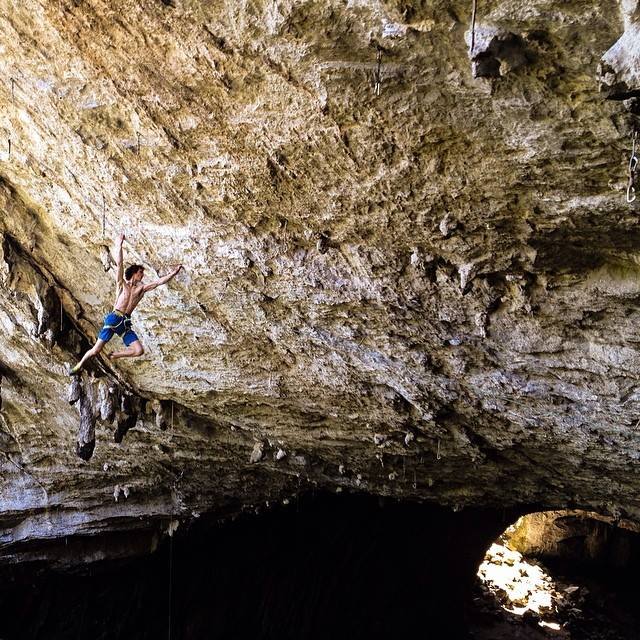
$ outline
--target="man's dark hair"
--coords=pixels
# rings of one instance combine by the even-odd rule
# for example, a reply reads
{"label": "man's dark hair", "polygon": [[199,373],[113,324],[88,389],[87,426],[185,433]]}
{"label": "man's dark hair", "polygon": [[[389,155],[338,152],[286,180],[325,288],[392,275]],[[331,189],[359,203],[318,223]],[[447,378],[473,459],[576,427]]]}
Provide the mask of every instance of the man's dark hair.
{"label": "man's dark hair", "polygon": [[129,266],[128,266],[124,272],[124,277],[127,281],[131,279],[138,271],[143,270],[145,270],[143,266],[138,264],[134,264]]}

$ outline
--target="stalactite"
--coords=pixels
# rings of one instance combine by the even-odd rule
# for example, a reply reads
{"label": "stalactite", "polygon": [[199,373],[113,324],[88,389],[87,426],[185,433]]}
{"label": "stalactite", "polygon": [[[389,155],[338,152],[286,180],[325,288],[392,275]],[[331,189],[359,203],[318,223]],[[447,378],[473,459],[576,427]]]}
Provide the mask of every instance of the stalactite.
{"label": "stalactite", "polygon": [[95,424],[94,409],[89,396],[81,383],[80,388],[79,404],[80,418],[80,423],[77,440],[76,452],[79,457],[86,461],[92,457],[95,447]]}
{"label": "stalactite", "polygon": [[138,419],[139,411],[139,399],[132,395],[126,393],[122,395],[120,409],[117,413],[116,422],[116,428],[114,432],[114,442],[121,443],[125,435],[130,429],[134,427]]}
{"label": "stalactite", "polygon": [[98,387],[99,411],[100,419],[106,422],[113,423],[116,413],[116,387],[104,380],[100,380]]}
{"label": "stalactite", "polygon": [[75,375],[77,376],[73,376],[70,382],[68,392],[68,400],[69,404],[74,404],[80,399],[82,391],[81,386],[81,379],[79,375]]}
{"label": "stalactite", "polygon": [[264,444],[261,442],[256,442],[252,450],[250,457],[250,463],[256,463],[263,459],[264,453]]}
{"label": "stalactite", "polygon": [[165,402],[156,399],[150,403],[150,409],[153,414],[155,414],[155,422],[157,427],[163,431],[167,429],[171,422],[170,412]]}

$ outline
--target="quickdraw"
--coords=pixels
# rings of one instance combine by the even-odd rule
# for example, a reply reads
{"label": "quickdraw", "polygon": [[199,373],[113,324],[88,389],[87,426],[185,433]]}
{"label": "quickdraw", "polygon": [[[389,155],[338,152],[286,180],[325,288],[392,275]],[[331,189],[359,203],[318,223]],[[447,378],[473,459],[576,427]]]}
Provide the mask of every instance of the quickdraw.
{"label": "quickdraw", "polygon": [[638,165],[638,158],[636,154],[636,147],[638,135],[638,131],[636,129],[632,136],[632,151],[628,168],[628,183],[626,195],[627,204],[636,201],[635,181],[636,181]]}
{"label": "quickdraw", "polygon": [[376,96],[379,96],[381,92],[381,71],[382,53],[382,49],[378,46],[376,58],[377,64],[376,70],[374,76],[374,92]]}
{"label": "quickdraw", "polygon": [[477,0],[473,0],[472,5],[472,18],[471,25],[470,52],[473,57],[475,46],[475,28],[476,24],[477,4]]}

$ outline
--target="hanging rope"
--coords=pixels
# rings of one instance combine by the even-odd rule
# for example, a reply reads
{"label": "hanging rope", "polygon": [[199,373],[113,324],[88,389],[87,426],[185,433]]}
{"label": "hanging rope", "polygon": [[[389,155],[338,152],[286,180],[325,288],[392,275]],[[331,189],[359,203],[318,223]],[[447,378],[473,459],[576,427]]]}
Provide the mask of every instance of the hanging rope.
{"label": "hanging rope", "polygon": [[475,28],[476,22],[477,4],[477,0],[472,0],[472,11],[471,34],[471,43],[470,52],[473,56],[475,45]]}
{"label": "hanging rope", "polygon": [[11,156],[11,146],[12,148],[11,138],[9,138],[8,141],[8,156],[9,160]]}
{"label": "hanging rope", "polygon": [[169,569],[168,592],[168,640],[171,640],[172,634],[172,611],[173,605],[172,601],[173,585],[173,558],[174,552],[173,537],[178,528],[179,521],[175,520],[176,509],[175,508],[175,502],[176,498],[180,501],[179,490],[179,484],[184,474],[184,468],[179,475],[175,476],[172,484],[171,497],[171,518],[168,529],[169,541]]}
{"label": "hanging rope", "polygon": [[103,208],[102,214],[103,212],[102,219],[102,235],[103,239],[105,238],[106,228],[106,206],[105,197],[103,193],[102,196],[102,210]]}
{"label": "hanging rope", "polygon": [[628,168],[628,183],[626,195],[626,199],[627,203],[631,203],[636,200],[635,183],[637,175],[638,162],[638,158],[636,154],[636,148],[638,135],[638,131],[634,130],[632,137],[632,150]]}
{"label": "hanging rope", "polygon": [[170,535],[169,548],[169,591],[168,598],[169,596],[168,617],[168,640],[171,640],[172,614],[172,591],[173,569],[173,534]]}
{"label": "hanging rope", "polygon": [[440,444],[441,442],[439,437],[437,444],[437,452],[436,459],[439,460],[441,459],[440,448]]}
{"label": "hanging rope", "polygon": [[11,94],[12,102],[15,103],[15,91],[14,93],[15,85],[15,79],[13,78],[10,79],[11,85]]}

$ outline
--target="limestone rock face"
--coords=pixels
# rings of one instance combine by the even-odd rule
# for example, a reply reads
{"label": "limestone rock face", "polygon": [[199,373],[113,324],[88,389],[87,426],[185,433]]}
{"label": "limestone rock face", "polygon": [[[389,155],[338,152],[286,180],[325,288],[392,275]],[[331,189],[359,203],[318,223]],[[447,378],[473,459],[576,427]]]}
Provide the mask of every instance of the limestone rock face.
{"label": "limestone rock face", "polygon": [[533,556],[545,560],[559,559],[572,561],[578,564],[598,564],[620,569],[629,567],[637,554],[639,527],[635,524],[592,513],[576,510],[554,511],[529,514],[518,519],[517,523],[507,531],[507,543],[510,548],[516,550],[529,557]]}
{"label": "limestone rock face", "polygon": [[[223,518],[312,488],[362,491],[451,505],[577,507],[640,521],[640,358],[637,347],[640,254],[637,204],[625,203],[626,173],[640,72],[638,2],[526,0],[482,2],[472,29],[470,2],[271,2],[4,0],[0,5],[2,80],[0,87],[0,376],[0,549],[5,560],[33,557],[33,542],[124,530],[153,531],[212,510]],[[133,319],[147,352],[140,360],[95,363],[83,376],[76,404],[69,404],[67,366],[92,344],[114,297],[114,238],[122,229],[127,234],[126,261],[144,264],[148,282],[180,262],[186,270],[167,286],[146,294]],[[490,73],[476,73],[481,49]]]}
{"label": "limestone rock face", "polygon": [[621,37],[605,54],[602,59],[603,65],[601,71],[603,75],[603,82],[613,96],[619,99],[640,97],[640,42],[640,2],[636,0],[623,0],[621,4],[625,21],[625,31]]}

